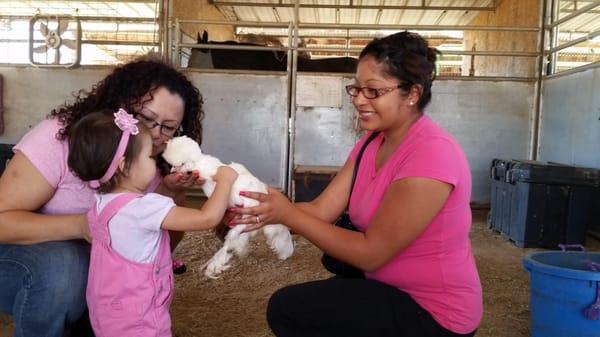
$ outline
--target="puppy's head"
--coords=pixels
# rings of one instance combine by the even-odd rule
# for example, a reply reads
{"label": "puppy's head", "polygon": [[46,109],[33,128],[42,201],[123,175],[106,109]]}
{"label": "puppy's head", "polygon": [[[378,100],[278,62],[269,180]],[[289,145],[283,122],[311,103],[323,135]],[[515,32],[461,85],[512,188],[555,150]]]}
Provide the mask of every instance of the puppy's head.
{"label": "puppy's head", "polygon": [[165,149],[162,154],[163,158],[171,165],[175,171],[188,171],[193,169],[194,163],[202,154],[200,147],[194,140],[186,136],[179,136],[181,137],[176,137],[168,141]]}

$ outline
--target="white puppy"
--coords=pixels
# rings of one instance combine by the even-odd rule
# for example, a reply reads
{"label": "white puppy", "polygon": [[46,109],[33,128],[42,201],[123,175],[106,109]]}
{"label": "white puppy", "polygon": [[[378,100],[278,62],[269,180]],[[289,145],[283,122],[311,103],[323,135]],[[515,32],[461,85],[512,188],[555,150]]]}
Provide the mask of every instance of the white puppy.
{"label": "white puppy", "polygon": [[[202,153],[198,144],[186,135],[174,138],[167,142],[166,148],[162,155],[168,163],[173,166],[173,171],[182,172],[197,170],[206,181],[202,187],[205,195],[210,198],[215,188],[216,184],[212,177],[216,174],[219,167],[224,165],[219,159]],[[246,225],[237,225],[227,233],[223,247],[203,266],[205,275],[211,278],[215,278],[222,272],[229,268],[229,261],[234,253],[241,257],[245,256],[250,237],[255,235],[258,230],[242,233]],[[258,192],[267,193],[267,186],[249,172],[243,165],[232,162],[229,166],[237,172],[238,176],[231,189],[229,203],[230,207],[242,204],[247,207],[258,205],[258,201],[240,196],[239,192],[244,190]],[[283,261],[292,255],[294,248],[292,238],[288,228],[282,225],[265,225],[261,229],[267,240],[268,245]],[[255,217],[248,217],[249,223],[255,221]]]}

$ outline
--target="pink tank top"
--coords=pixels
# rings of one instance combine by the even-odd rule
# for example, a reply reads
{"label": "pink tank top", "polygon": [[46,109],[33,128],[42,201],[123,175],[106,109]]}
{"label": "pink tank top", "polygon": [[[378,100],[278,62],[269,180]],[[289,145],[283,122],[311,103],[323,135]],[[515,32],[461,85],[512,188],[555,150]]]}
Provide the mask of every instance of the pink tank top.
{"label": "pink tank top", "polygon": [[164,230],[161,237],[159,250],[153,263],[143,264],[130,261],[122,257],[112,249],[108,226],[111,219],[120,209],[132,200],[142,195],[128,193],[117,197],[106,205],[98,215],[96,211],[97,207],[92,207],[88,214],[88,220],[93,240],[86,295],[92,326],[97,337],[131,336],[148,337],[146,336],[171,337],[171,324],[169,309],[173,296],[174,284],[168,231]]}

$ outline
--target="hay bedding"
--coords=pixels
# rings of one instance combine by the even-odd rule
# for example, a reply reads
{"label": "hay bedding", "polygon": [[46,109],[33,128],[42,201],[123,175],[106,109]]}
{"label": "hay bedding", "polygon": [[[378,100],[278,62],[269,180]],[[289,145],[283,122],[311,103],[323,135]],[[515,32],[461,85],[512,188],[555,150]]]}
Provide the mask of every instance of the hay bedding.
{"label": "hay bedding", "polygon": [[320,251],[303,238],[295,236],[296,250],[293,256],[285,261],[280,261],[265,244],[261,236],[258,236],[252,241],[248,256],[242,260],[234,258],[230,269],[224,272],[218,280],[207,279],[200,271],[202,264],[220,248],[221,242],[209,233],[189,233],[177,249],[175,256],[184,260],[188,266],[188,271],[184,274],[176,276],[176,292],[172,307],[173,334],[177,337],[203,336],[212,337],[224,336],[231,337],[252,337],[273,336],[268,328],[266,321],[266,308],[269,297],[276,290],[286,285],[311,280],[325,278],[331,275],[320,267]]}
{"label": "hay bedding", "polygon": [[[175,257],[185,260],[189,269],[185,274],[176,276],[176,292],[172,307],[173,334],[177,337],[272,337],[265,320],[265,312],[268,299],[275,290],[289,284],[324,278],[331,275],[320,266],[321,251],[302,238],[296,237],[296,252],[288,261],[279,261],[258,236],[253,242],[248,256],[242,260],[234,259],[232,268],[224,273],[219,280],[206,279],[200,271],[200,267],[220,246],[220,241],[211,233],[188,233],[175,252]],[[536,249],[520,249],[489,231],[484,221],[487,211],[474,211],[474,221],[471,237],[484,292],[484,318],[476,337],[529,337],[529,275],[522,269],[521,258]],[[12,335],[12,324],[10,318],[0,314],[0,337]],[[592,251],[600,251],[600,241],[588,237],[586,247]]]}

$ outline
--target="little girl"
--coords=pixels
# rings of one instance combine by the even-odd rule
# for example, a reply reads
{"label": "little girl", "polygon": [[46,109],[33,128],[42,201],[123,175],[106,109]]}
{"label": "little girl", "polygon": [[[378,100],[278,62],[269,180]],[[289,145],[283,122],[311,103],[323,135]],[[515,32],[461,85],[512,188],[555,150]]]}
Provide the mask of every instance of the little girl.
{"label": "little girl", "polygon": [[171,325],[169,310],[174,288],[168,230],[185,231],[195,231],[211,229],[219,223],[226,211],[229,191],[237,176],[236,172],[228,167],[220,167],[214,179],[217,183],[215,191],[200,210],[174,206],[173,199],[154,193],[144,193],[155,177],[157,168],[152,153],[152,141],[148,130],[121,108],[114,116],[99,112],[88,115],[73,125],[69,141],[69,154],[68,163],[71,169],[81,180],[89,182],[90,186],[97,189],[96,203],[88,213],[88,222],[93,240],[88,282],[86,293],[92,327],[97,337],[132,336],[171,336]]}

